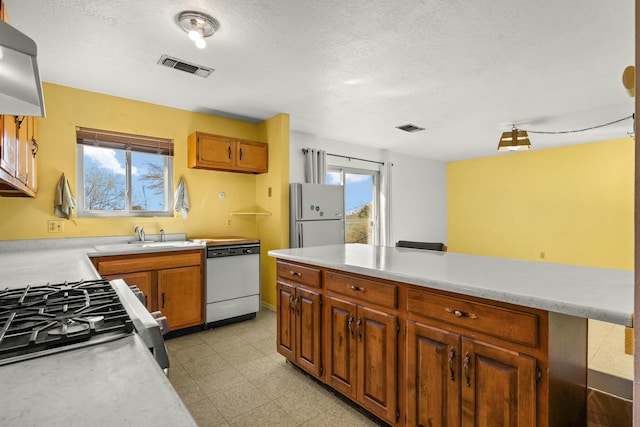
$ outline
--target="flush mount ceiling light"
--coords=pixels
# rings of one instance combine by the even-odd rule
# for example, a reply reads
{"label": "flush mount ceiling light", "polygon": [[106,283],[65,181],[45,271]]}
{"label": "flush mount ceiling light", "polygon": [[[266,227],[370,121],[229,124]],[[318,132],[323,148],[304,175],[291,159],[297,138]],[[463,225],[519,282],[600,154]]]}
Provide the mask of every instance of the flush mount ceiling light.
{"label": "flush mount ceiling light", "polygon": [[522,130],[518,130],[514,125],[512,130],[507,132],[502,133],[502,135],[499,141],[498,151],[519,151],[530,150],[531,144],[526,131]]}
{"label": "flush mount ceiling light", "polygon": [[181,28],[187,33],[190,39],[194,41],[196,46],[201,49],[206,47],[206,42],[204,39],[213,35],[219,28],[219,23],[212,17],[203,13],[194,11],[184,11],[177,16],[176,21]]}

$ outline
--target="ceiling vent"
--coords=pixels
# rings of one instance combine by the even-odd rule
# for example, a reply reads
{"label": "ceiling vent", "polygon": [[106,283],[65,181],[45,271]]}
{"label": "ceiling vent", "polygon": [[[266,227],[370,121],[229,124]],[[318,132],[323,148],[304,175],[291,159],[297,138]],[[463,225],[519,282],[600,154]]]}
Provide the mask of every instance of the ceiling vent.
{"label": "ceiling vent", "polygon": [[161,65],[179,70],[205,78],[209,76],[215,69],[205,67],[187,62],[167,55],[162,55],[157,63]]}
{"label": "ceiling vent", "polygon": [[399,126],[395,127],[406,132],[410,132],[411,133],[425,130],[425,129],[412,124],[408,124]]}

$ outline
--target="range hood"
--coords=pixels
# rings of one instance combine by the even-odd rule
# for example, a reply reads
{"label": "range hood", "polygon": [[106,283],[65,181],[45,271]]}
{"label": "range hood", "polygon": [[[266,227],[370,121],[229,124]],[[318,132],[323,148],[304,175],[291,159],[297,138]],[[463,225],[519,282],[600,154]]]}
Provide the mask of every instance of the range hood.
{"label": "range hood", "polygon": [[37,47],[34,41],[5,22],[0,19],[0,114],[44,117],[45,113],[41,82],[36,60]]}

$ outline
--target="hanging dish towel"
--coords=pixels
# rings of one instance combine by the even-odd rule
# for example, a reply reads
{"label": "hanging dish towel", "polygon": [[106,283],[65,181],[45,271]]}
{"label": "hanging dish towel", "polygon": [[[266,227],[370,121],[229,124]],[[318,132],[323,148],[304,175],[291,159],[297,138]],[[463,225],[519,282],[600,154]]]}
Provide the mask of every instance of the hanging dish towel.
{"label": "hanging dish towel", "polygon": [[76,202],[71,193],[68,182],[64,174],[63,173],[56,187],[54,199],[54,212],[57,217],[68,219],[73,215],[73,210],[76,206]]}
{"label": "hanging dish towel", "polygon": [[182,218],[185,220],[190,209],[190,205],[186,185],[183,179],[184,178],[180,178],[174,197],[175,202],[174,205],[174,210],[177,212],[182,214]]}

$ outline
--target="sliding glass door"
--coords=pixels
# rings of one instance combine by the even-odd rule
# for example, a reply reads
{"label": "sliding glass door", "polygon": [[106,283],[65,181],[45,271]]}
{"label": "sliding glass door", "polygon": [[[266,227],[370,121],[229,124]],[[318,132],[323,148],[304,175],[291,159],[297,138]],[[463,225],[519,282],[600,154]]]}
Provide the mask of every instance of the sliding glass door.
{"label": "sliding glass door", "polygon": [[327,174],[327,184],[343,185],[345,189],[345,243],[378,244],[379,228],[379,196],[379,173],[375,171],[329,166]]}

